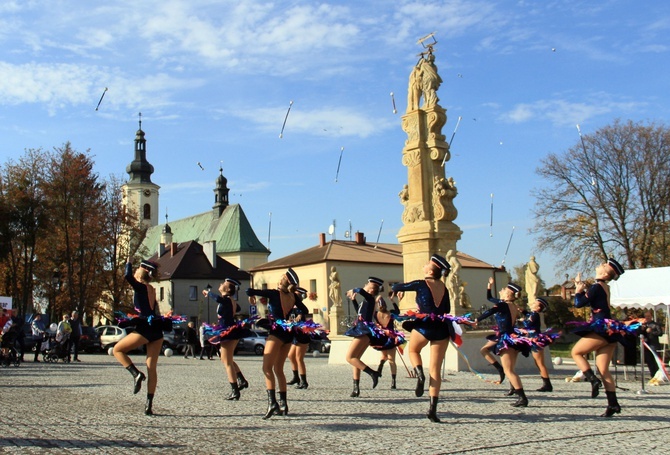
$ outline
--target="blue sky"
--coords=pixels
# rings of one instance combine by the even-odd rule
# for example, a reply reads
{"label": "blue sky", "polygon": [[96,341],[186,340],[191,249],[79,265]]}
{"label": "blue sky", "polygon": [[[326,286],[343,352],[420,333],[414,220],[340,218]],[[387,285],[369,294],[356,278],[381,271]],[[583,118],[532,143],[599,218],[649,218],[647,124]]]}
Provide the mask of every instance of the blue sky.
{"label": "blue sky", "polygon": [[[406,136],[399,125],[406,106],[408,76],[422,49],[416,40],[435,31],[436,61],[443,83],[437,94],[449,117],[443,132],[450,139],[458,117],[462,117],[445,171],[459,187],[457,224],[464,231],[458,249],[495,265],[517,266],[535,254],[542,278],[550,285],[577,271],[538,251],[528,229],[532,227],[533,189],[546,184],[534,173],[540,159],[552,152],[561,152],[578,143],[577,122],[587,135],[617,118],[667,123],[670,106],[669,93],[670,5],[662,1],[402,1],[373,0],[314,2],[124,0],[105,2],[15,0],[0,2],[0,162],[18,158],[27,147],[50,149],[69,141],[79,151],[91,150],[98,174],[127,176],[124,168],[132,159],[138,112],[142,112],[148,159],[155,167],[153,181],[160,186],[161,221],[167,210],[172,220],[211,209],[214,183],[221,163],[231,191],[231,203],[241,203],[260,239],[267,244],[270,211],[272,215],[271,260],[317,244],[319,235],[336,220],[335,238],[342,239],[347,229],[364,232],[369,242],[396,242],[403,209],[397,196],[407,178],[400,158]],[[294,102],[281,140],[279,134],[290,100]],[[337,183],[335,179],[341,147],[345,147]],[[490,224],[491,192],[494,196],[493,228]],[[95,108],[106,86],[108,90],[97,112]],[[391,91],[399,113],[392,113]],[[514,226],[509,252],[504,255]]]}

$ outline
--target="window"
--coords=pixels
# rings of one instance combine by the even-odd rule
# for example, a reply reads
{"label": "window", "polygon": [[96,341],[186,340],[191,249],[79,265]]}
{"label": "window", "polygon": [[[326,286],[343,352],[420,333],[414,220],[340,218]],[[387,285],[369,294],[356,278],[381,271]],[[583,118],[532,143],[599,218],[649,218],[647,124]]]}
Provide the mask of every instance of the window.
{"label": "window", "polygon": [[316,281],[315,279],[311,279],[309,285],[309,291],[312,293],[316,293],[317,285]]}
{"label": "window", "polygon": [[197,298],[198,291],[197,286],[190,286],[189,289],[189,300],[192,301],[196,301],[198,297]]}
{"label": "window", "polygon": [[143,218],[146,219],[151,219],[151,208],[150,204],[145,204],[143,208]]}
{"label": "window", "polygon": [[164,300],[164,287],[160,287],[159,294],[159,300],[162,301]]}

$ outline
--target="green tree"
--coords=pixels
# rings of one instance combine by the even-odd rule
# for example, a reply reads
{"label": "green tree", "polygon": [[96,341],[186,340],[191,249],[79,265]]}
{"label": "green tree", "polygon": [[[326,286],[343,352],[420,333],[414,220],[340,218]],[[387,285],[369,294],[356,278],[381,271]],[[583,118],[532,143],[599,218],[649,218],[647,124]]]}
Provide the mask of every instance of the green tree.
{"label": "green tree", "polygon": [[538,234],[539,249],[552,251],[566,264],[577,267],[591,267],[613,255],[628,268],[639,268],[667,265],[670,258],[670,240],[668,236],[670,201],[670,130],[663,125],[616,121],[585,137],[565,153],[551,154],[542,161],[536,172],[543,178],[543,186],[536,190],[535,221],[534,233]]}

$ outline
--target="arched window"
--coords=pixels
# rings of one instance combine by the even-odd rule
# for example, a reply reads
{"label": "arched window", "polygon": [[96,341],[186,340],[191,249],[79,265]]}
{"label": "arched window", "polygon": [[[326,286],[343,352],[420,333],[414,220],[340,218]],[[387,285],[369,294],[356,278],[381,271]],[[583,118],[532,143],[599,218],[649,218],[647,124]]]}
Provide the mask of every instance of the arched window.
{"label": "arched window", "polygon": [[150,204],[145,204],[144,207],[143,214],[143,218],[146,219],[151,219],[151,208]]}

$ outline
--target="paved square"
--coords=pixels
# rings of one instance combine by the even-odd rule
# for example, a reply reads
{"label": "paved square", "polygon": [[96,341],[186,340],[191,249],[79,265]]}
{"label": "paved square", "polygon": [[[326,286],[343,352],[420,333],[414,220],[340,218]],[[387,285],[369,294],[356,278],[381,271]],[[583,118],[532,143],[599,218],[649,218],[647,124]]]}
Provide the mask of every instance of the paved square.
{"label": "paved square", "polygon": [[[250,383],[239,401],[226,401],[230,389],[220,361],[160,357],[159,383],[154,402],[155,417],[143,415],[145,389],[133,396],[131,376],[111,356],[84,355],[80,364],[28,363],[0,370],[0,451],[11,453],[138,453],[323,454],[556,453],[666,453],[670,445],[670,386],[648,387],[649,395],[637,395],[641,382],[625,381],[619,369],[619,386],[629,389],[617,391],[623,412],[611,419],[599,418],[607,405],[604,395],[592,400],[588,383],[566,383],[564,378],[576,372],[574,366],[564,365],[552,370],[553,393],[534,392],[542,384],[537,372],[529,371],[521,375],[531,405],[521,409],[509,407],[514,400],[503,395],[509,385],[490,384],[467,372],[448,373],[443,384],[438,412],[443,423],[433,424],[424,416],[428,408],[427,392],[421,399],[414,396],[415,380],[408,378],[403,366],[399,364],[398,390],[390,390],[390,372],[387,364],[377,389],[371,390],[371,380],[363,373],[360,398],[349,398],[352,372],[348,366],[329,366],[325,356],[307,358],[309,389],[296,391],[289,385],[289,416],[262,420],[267,405],[260,357],[245,354],[235,358]],[[143,356],[134,355],[133,362],[142,367]]]}

